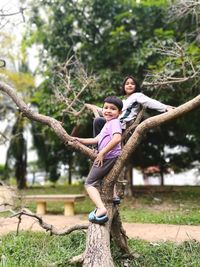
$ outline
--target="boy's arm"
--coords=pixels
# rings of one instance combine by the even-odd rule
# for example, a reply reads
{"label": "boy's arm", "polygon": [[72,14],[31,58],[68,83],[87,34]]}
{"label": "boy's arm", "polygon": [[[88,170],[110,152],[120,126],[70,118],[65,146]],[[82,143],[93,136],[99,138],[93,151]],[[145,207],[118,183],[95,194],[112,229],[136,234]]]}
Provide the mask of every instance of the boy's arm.
{"label": "boy's arm", "polygon": [[98,136],[94,137],[96,138],[81,138],[75,137],[74,139],[78,141],[83,144],[87,145],[91,144],[95,144],[98,143]]}
{"label": "boy's arm", "polygon": [[122,137],[121,133],[114,133],[112,138],[110,142],[99,152],[95,160],[95,162],[98,167],[103,165],[103,160],[106,153],[107,153],[119,143],[121,142],[122,138]]}

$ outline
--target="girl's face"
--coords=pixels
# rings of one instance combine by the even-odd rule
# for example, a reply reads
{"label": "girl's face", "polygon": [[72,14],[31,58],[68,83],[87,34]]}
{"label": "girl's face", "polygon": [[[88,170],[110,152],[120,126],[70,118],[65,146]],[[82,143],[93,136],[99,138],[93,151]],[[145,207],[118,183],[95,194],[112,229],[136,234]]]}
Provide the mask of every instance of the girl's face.
{"label": "girl's face", "polygon": [[134,93],[136,88],[136,86],[134,80],[130,78],[128,78],[125,83],[124,88],[125,94],[128,96]]}
{"label": "girl's face", "polygon": [[105,102],[103,106],[102,113],[103,113],[103,117],[107,120],[105,121],[110,121],[110,120],[118,118],[118,117],[120,114],[121,113],[117,107],[118,106],[116,106],[113,104]]}

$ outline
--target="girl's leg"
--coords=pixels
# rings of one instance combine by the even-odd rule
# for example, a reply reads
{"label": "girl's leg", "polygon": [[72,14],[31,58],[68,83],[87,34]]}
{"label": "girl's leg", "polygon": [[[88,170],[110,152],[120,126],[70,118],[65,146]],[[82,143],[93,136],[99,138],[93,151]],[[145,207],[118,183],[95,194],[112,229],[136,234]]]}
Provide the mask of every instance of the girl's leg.
{"label": "girl's leg", "polygon": [[116,189],[116,184],[114,186],[113,195],[114,199],[116,197],[118,197]]}
{"label": "girl's leg", "polygon": [[97,208],[96,215],[98,217],[106,214],[107,212],[106,208],[105,208],[104,204],[101,199],[99,192],[95,187],[91,186],[86,186],[86,190],[91,200],[93,201]]}
{"label": "girl's leg", "polygon": [[121,200],[119,196],[117,195],[116,184],[114,185],[113,196],[113,204],[117,205],[120,204]]}
{"label": "girl's leg", "polygon": [[105,124],[106,122],[105,118],[101,117],[97,117],[99,118],[95,118],[93,122],[93,137],[96,137],[98,135]]}

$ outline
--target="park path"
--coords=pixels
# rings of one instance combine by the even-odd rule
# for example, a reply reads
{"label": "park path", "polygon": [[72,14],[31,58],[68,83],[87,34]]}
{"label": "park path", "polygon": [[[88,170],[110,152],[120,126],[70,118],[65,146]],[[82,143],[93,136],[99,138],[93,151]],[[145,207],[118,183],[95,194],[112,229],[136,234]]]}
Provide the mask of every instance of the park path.
{"label": "park path", "polygon": [[[126,223],[123,223],[124,228],[128,237],[136,239],[134,238],[145,240],[151,242],[161,242],[170,241],[174,242],[179,243],[183,242],[187,240],[196,240],[200,243],[200,226],[177,225],[155,224]],[[44,215],[43,220],[47,223],[51,224],[59,229],[66,227],[74,226],[75,224],[79,224],[88,223],[84,216],[78,215],[69,217],[57,215]],[[16,231],[18,222],[18,218],[6,218],[0,217],[0,235],[6,234],[12,231]],[[20,230],[44,231],[39,225],[34,218],[23,216],[22,221],[20,225]]]}

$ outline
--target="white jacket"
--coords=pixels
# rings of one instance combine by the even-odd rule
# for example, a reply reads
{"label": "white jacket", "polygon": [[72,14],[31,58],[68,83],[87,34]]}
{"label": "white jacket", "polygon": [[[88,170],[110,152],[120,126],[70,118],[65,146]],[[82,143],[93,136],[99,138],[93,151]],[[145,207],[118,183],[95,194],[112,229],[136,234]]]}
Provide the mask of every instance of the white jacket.
{"label": "white jacket", "polygon": [[122,125],[122,129],[125,129],[126,127],[126,123],[136,118],[136,117],[140,110],[141,105],[146,108],[152,109],[156,110],[160,112],[165,112],[167,108],[167,105],[164,104],[147,96],[142,93],[138,92],[131,94],[128,98],[123,100],[123,106],[122,113],[119,117],[120,121]]}

